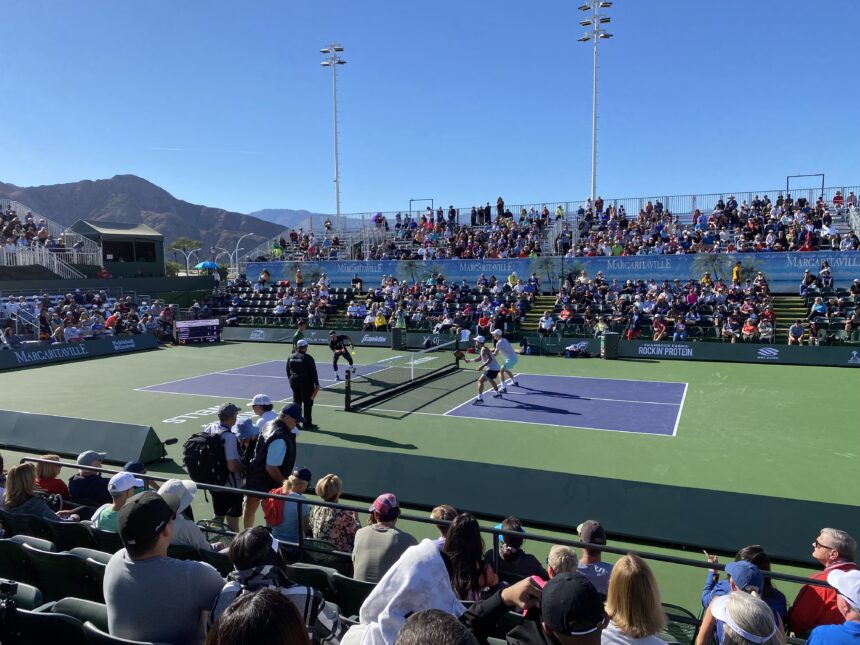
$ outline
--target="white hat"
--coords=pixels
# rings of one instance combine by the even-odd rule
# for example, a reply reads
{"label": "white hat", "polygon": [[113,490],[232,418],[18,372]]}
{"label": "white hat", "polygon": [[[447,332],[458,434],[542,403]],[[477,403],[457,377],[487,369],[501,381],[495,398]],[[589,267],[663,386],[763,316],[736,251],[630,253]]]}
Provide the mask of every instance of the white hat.
{"label": "white hat", "polygon": [[305,339],[301,339],[296,342],[297,348],[301,348],[308,347],[309,342]]}
{"label": "white hat", "polygon": [[124,471],[112,476],[108,484],[108,491],[112,494],[121,493],[134,488],[142,487],[145,485],[143,480],[135,477],[133,473]]}
{"label": "white hat", "polygon": [[167,494],[175,496],[180,502],[175,512],[178,514],[185,510],[191,503],[197,491],[197,487],[196,483],[190,480],[170,479],[161,485],[158,491],[159,495],[163,496]]}
{"label": "white hat", "polygon": [[480,335],[476,336],[475,335],[474,341],[477,343],[483,344],[485,343],[485,339],[484,336]]}
{"label": "white hat", "polygon": [[272,405],[272,401],[268,395],[260,393],[254,396],[252,400],[247,405],[251,407],[259,405],[261,406]]}
{"label": "white hat", "polygon": [[[776,633],[778,628],[775,623],[771,633],[765,636],[760,636],[749,632],[740,627],[728,611],[728,604],[733,595],[745,592],[736,591],[731,593],[720,596],[711,603],[710,608],[715,619],[721,621],[725,624],[724,628],[728,628],[738,634],[750,643],[764,643],[771,639]],[[763,604],[767,607],[763,600],[756,599]],[[772,615],[772,611],[767,613]]]}
{"label": "white hat", "polygon": [[856,609],[860,609],[860,570],[845,571],[836,569],[827,574],[827,582],[833,587]]}
{"label": "white hat", "polygon": [[500,329],[495,329],[492,331],[492,335],[495,337],[499,337],[503,335],[503,331]]}

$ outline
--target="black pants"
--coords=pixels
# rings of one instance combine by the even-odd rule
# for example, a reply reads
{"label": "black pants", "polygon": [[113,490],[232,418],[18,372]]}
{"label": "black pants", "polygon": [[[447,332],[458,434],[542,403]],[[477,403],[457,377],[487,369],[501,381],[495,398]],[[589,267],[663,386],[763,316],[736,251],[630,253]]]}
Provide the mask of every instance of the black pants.
{"label": "black pants", "polygon": [[293,399],[294,403],[299,405],[302,409],[302,416],[304,417],[306,425],[313,425],[312,416],[313,401],[312,394],[315,386],[311,383],[307,383],[297,378],[289,379],[290,386],[293,392]]}
{"label": "black pants", "polygon": [[333,359],[333,369],[337,374],[338,368],[338,362],[339,358],[343,357],[351,367],[353,364],[353,359],[351,355],[348,350],[342,353],[338,352],[334,354]]}

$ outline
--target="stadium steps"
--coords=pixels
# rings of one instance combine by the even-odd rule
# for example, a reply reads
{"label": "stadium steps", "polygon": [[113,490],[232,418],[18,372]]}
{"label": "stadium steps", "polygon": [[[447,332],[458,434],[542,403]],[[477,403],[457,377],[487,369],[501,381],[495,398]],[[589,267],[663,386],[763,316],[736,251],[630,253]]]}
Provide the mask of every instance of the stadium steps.
{"label": "stadium steps", "polygon": [[786,344],[788,327],[797,319],[805,320],[808,310],[804,298],[798,295],[783,295],[773,295],[773,307],[776,318],[775,327],[775,342],[778,344]]}
{"label": "stadium steps", "polygon": [[537,331],[539,319],[543,316],[544,311],[548,310],[552,312],[554,310],[556,297],[553,295],[541,295],[534,298],[534,303],[521,322],[520,331],[525,334]]}

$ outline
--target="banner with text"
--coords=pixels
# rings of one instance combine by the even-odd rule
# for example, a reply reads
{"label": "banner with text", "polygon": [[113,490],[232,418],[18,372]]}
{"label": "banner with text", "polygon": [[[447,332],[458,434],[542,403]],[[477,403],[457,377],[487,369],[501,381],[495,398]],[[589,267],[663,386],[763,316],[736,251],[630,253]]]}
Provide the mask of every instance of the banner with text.
{"label": "banner with text", "polygon": [[119,337],[106,337],[78,343],[46,344],[41,343],[23,346],[13,350],[0,352],[0,370],[39,365],[57,362],[63,362],[157,348],[158,340],[151,333],[137,336]]}
{"label": "banner with text", "polygon": [[860,367],[860,348],[845,346],[821,346],[817,347],[799,346],[780,346],[764,344],[748,343],[666,342],[633,341],[620,341],[619,354],[622,358],[640,358],[706,361],[720,361],[753,363],[851,367]]}
{"label": "banner with text", "polygon": [[[279,343],[292,343],[293,336],[296,330],[281,328],[226,327],[222,329],[221,338],[225,341],[249,341]],[[391,332],[385,332],[350,330],[336,330],[338,334],[349,336],[355,346],[391,347]],[[313,345],[328,345],[330,329],[311,329],[304,332],[304,339]]]}
{"label": "banner with text", "polygon": [[264,269],[268,271],[272,281],[288,280],[293,283],[296,269],[301,268],[306,285],[315,282],[325,273],[334,287],[348,287],[356,275],[363,280],[364,289],[378,285],[385,275],[409,282],[424,281],[441,273],[449,281],[466,281],[473,285],[481,275],[505,278],[513,272],[524,279],[536,272],[544,289],[557,287],[559,276],[584,271],[591,277],[602,271],[607,280],[666,279],[699,279],[707,271],[715,279],[730,280],[733,265],[740,260],[744,279],[753,279],[758,271],[763,272],[775,292],[797,292],[801,277],[807,269],[816,275],[823,261],[829,262],[836,285],[847,287],[854,278],[860,278],[860,251],[820,251],[816,252],[719,254],[653,255],[619,257],[586,257],[568,258],[545,256],[533,259],[447,260],[422,261],[414,260],[291,262],[248,262],[246,273],[249,280],[256,281]]}

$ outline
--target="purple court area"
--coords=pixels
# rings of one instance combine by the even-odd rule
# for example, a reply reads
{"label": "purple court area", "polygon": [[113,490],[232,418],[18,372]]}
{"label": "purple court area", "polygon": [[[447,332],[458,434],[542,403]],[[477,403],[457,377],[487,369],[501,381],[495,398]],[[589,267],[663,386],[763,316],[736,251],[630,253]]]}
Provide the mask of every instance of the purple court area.
{"label": "purple court area", "polygon": [[[209,374],[166,382],[137,389],[145,391],[220,397],[229,399],[250,398],[263,391],[275,400],[282,400],[293,397],[286,374],[286,361],[268,361],[263,363],[225,370]],[[318,362],[317,367],[321,387],[325,388],[335,383],[335,377],[331,364],[322,364]],[[358,373],[371,373],[382,368],[378,364],[364,368],[358,365]],[[347,365],[344,361],[340,361],[339,372],[342,378]]]}
{"label": "purple court area", "polygon": [[686,383],[680,383],[573,377],[530,375],[517,375],[518,388],[508,381],[508,393],[501,398],[493,398],[491,389],[484,392],[484,403],[475,404],[473,399],[449,411],[445,415],[479,419],[530,423],[667,436],[675,436],[686,389]]}

